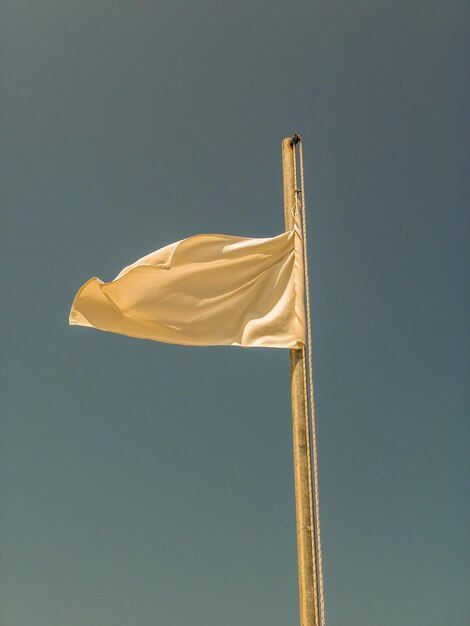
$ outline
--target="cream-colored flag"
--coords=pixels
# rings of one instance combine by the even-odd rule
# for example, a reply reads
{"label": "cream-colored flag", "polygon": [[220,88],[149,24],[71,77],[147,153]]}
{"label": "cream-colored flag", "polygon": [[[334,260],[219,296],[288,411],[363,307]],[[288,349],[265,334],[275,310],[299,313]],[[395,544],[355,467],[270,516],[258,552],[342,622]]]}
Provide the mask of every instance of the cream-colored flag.
{"label": "cream-colored flag", "polygon": [[74,300],[69,319],[69,324],[92,327],[125,335],[170,343],[197,346],[223,345],[301,348],[305,341],[304,284],[301,232],[297,223],[294,229],[272,238],[247,238],[216,234],[198,235],[176,242],[149,254],[123,269],[113,281],[106,283],[97,278],[92,278],[81,287]]}

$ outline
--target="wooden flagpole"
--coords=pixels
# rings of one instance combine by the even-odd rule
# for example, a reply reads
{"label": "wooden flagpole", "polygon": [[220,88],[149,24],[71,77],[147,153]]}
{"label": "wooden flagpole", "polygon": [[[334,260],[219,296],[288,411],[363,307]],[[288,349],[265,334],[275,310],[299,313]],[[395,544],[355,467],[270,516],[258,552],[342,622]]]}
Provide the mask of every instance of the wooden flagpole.
{"label": "wooden flagpole", "polygon": [[[306,379],[304,375],[306,370],[305,351],[300,349],[291,349],[290,354],[293,432],[293,445],[297,543],[300,615],[300,626],[319,626],[315,535],[313,510],[311,452],[310,447],[311,435],[306,390]],[[287,138],[282,141],[282,157],[285,230],[293,229],[293,210],[296,205],[296,188],[295,147],[300,138],[296,135],[291,138]]]}

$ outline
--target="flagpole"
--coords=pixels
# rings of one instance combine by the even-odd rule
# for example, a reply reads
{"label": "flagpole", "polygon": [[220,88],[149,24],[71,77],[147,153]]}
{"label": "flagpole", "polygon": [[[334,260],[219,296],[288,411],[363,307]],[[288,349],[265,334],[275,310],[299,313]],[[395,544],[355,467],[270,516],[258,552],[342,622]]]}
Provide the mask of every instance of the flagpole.
{"label": "flagpole", "polygon": [[[310,442],[311,436],[304,374],[306,370],[305,351],[300,349],[292,349],[290,353],[292,410],[294,474],[299,590],[300,626],[318,626],[318,598],[315,537],[313,509],[311,460]],[[282,141],[282,159],[285,229],[291,230],[294,224],[293,209],[296,205],[296,188],[295,147],[301,138],[295,135]]]}

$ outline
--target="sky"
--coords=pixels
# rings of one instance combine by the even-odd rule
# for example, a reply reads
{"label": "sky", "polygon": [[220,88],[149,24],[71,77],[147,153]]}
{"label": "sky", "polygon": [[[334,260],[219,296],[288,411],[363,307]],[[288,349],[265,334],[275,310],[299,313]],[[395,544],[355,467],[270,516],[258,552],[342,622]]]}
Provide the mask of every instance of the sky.
{"label": "sky", "polygon": [[284,626],[298,623],[298,603],[289,369],[289,355],[284,349],[186,348],[68,326],[69,307],[78,288],[92,275],[110,281],[123,267],[151,251],[192,234],[217,232],[261,238],[283,231],[281,140],[297,131],[304,140],[324,575],[327,626],[466,626],[470,613],[468,315],[468,238],[469,74],[468,3],[458,0],[301,1],[65,0],[0,0],[1,249],[0,625],[4,626]]}

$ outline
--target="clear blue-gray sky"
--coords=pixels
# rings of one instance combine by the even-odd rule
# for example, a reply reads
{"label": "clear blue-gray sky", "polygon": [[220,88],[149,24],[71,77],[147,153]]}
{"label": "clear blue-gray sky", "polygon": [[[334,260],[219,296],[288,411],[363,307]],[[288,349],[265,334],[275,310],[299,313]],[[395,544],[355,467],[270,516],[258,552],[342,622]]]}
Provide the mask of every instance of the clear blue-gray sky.
{"label": "clear blue-gray sky", "polygon": [[217,232],[249,236],[273,236],[283,229],[280,140],[296,131],[304,136],[309,223],[322,525],[328,626],[467,626],[470,618],[469,472],[468,307],[465,209],[468,204],[469,5],[461,0],[284,1],[30,0],[1,0],[1,205],[2,211],[0,585],[2,626],[280,626],[298,624],[298,610],[288,351],[282,350],[178,347],[67,326],[69,308],[76,290],[92,275],[110,281],[122,267],[150,251],[190,234]]}

